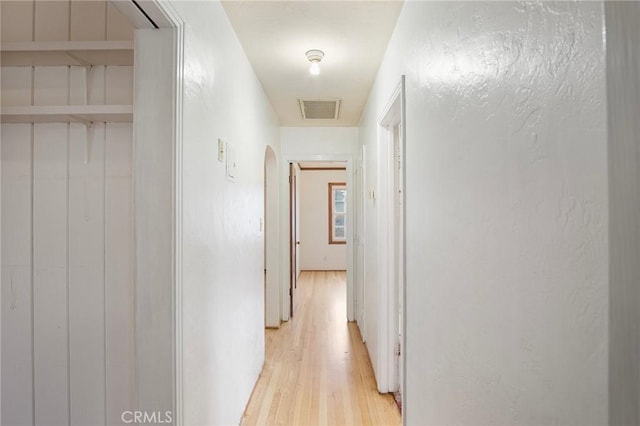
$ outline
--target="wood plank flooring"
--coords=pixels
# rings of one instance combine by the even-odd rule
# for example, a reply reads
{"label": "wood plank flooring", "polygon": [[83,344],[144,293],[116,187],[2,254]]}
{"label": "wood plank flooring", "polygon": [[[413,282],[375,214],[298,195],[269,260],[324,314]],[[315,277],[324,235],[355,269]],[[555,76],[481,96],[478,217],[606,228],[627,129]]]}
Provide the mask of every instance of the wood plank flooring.
{"label": "wood plank flooring", "polygon": [[401,425],[401,416],[391,394],[378,394],[370,361],[356,324],[346,322],[346,277],[344,271],[304,271],[298,282],[296,307],[293,320],[282,324],[281,329],[266,329],[266,359],[264,368],[245,411],[242,425]]}

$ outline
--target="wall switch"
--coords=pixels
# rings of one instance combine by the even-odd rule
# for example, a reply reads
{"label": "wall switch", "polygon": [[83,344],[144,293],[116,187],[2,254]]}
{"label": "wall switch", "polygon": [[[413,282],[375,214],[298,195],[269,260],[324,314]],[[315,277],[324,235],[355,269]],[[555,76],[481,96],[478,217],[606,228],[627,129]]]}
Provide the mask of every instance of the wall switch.
{"label": "wall switch", "polygon": [[218,140],[218,160],[219,162],[223,162],[224,161],[225,153],[225,144],[223,140],[219,139]]}

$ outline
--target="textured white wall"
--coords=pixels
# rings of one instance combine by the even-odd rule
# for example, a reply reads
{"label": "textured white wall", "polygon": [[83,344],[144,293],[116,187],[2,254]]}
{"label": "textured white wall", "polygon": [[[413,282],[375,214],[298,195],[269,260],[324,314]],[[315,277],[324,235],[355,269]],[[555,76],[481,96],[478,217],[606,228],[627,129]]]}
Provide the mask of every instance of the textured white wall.
{"label": "textured white wall", "polygon": [[265,325],[269,327],[278,327],[280,324],[280,271],[279,267],[280,261],[280,239],[279,195],[278,162],[276,154],[272,148],[268,147],[266,150],[265,176],[266,182],[266,191],[264,229],[264,233],[266,242],[265,247],[265,266],[266,270],[265,299]]}
{"label": "textured white wall", "polygon": [[[184,423],[190,425],[238,424],[264,361],[264,244],[260,224],[264,203],[264,158],[266,145],[270,145],[279,158],[280,134],[278,122],[219,2],[193,2],[173,1],[173,6],[185,21],[184,47],[185,63],[183,141],[183,301]],[[217,141],[219,137],[234,146],[237,170],[234,184],[225,180],[225,165],[217,161]]]}
{"label": "textured white wall", "polygon": [[[367,189],[376,188],[376,120],[403,73],[407,76],[406,214],[407,322],[405,418],[407,424],[600,425],[607,423],[607,330],[608,324],[607,159],[602,3],[406,2],[361,121],[360,142],[367,145]],[[367,243],[367,283],[375,283],[377,237],[370,225],[376,222],[375,201],[366,202]],[[375,288],[367,290],[366,339],[371,354],[375,354],[376,307]]]}
{"label": "textured white wall", "polygon": [[328,234],[329,230],[329,217],[328,210],[329,206],[328,189],[328,182],[346,182],[346,171],[306,171],[302,170],[298,183],[300,188],[300,230],[299,239],[301,243],[300,270],[346,270],[346,244],[329,244]]}
{"label": "textured white wall", "polygon": [[353,155],[357,142],[358,127],[319,127],[311,128],[282,127],[282,156],[305,158],[312,156],[338,154],[346,154]]}
{"label": "textured white wall", "polygon": [[605,2],[606,25],[608,112],[609,157],[610,271],[610,336],[609,381],[610,415],[609,420],[611,425],[631,425],[640,424],[640,305],[640,265],[638,261],[640,254],[640,135],[640,26],[640,4],[636,2]]}

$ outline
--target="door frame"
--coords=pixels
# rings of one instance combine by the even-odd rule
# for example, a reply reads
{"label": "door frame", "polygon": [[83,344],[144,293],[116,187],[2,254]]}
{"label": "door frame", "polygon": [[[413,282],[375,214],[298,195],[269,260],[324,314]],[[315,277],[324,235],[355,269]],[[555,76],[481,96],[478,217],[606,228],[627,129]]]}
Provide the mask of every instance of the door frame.
{"label": "door frame", "polygon": [[[347,217],[347,282],[346,291],[347,305],[346,320],[355,321],[355,289],[354,276],[355,260],[354,239],[356,222],[355,207],[355,198],[354,159],[352,154],[284,154],[281,158],[281,191],[280,196],[281,204],[280,211],[281,222],[280,226],[281,232],[281,241],[291,241],[290,228],[289,163],[321,161],[328,162],[335,161],[346,162],[347,204],[347,211],[351,212]],[[281,274],[281,319],[287,322],[290,318],[288,310],[290,300],[289,291],[291,278],[287,276],[290,272],[290,244],[281,244],[281,262],[280,268]]]}
{"label": "door frame", "polygon": [[294,302],[297,285],[297,266],[298,250],[297,243],[298,237],[297,233],[298,221],[297,179],[296,167],[294,162],[288,162],[289,168],[288,172],[289,180],[289,248],[290,264],[289,287],[289,314],[291,318],[294,316]]}
{"label": "door frame", "polygon": [[[378,338],[380,343],[378,349],[379,370],[380,374],[377,379],[379,392],[392,392],[400,388],[403,400],[406,401],[406,238],[405,220],[406,192],[404,188],[405,177],[406,113],[405,86],[405,76],[403,75],[378,119],[378,189],[379,211],[377,227],[381,243],[378,252],[378,300],[380,300]],[[403,255],[400,263],[396,264],[395,260],[397,255],[395,248],[396,232],[395,220],[394,169],[397,159],[402,164],[400,177],[402,190],[401,198],[402,209],[400,210],[402,227],[399,231]],[[402,337],[400,342],[400,371],[395,371],[398,328],[398,303],[402,303]],[[394,151],[394,130],[399,126],[399,159]],[[402,276],[401,291],[397,291],[399,285],[398,276]]]}
{"label": "door frame", "polygon": [[355,267],[356,305],[356,320],[360,329],[362,341],[366,343],[366,323],[367,319],[366,314],[366,297],[367,291],[365,283],[366,259],[365,253],[366,239],[366,219],[365,208],[368,196],[367,191],[366,145],[362,144],[358,155],[357,166],[355,179],[357,187],[355,203],[357,207],[356,215],[357,227],[355,236],[354,253],[356,263]]}
{"label": "door frame", "polygon": [[[170,106],[171,120],[165,123],[171,143],[171,189],[155,185],[145,188],[147,199],[150,194],[159,194],[165,199],[167,190],[171,191],[171,211],[166,213],[171,215],[170,258],[171,276],[167,278],[171,283],[171,294],[167,295],[170,300],[171,328],[170,332],[172,353],[169,365],[161,366],[170,372],[172,384],[170,394],[160,396],[171,400],[174,425],[183,425],[183,353],[182,302],[182,217],[183,195],[182,189],[183,115],[184,83],[184,20],[171,4],[162,0],[147,0],[139,2],[107,0],[113,5],[126,17],[135,29],[172,31],[172,40],[168,43],[157,42],[150,54],[166,55],[166,62],[170,63],[172,73],[171,82],[172,97],[166,102],[158,102],[145,105],[145,114],[160,115]],[[154,322],[150,320],[141,326],[136,325],[136,347],[144,340],[147,351],[157,350],[163,352],[166,343],[157,339],[151,342],[145,335],[152,331],[158,336],[158,331]],[[140,389],[140,383],[136,381],[136,391],[137,405],[141,404],[140,400],[144,391]],[[136,251],[144,249],[136,240]],[[156,288],[157,283],[152,282],[146,284]],[[136,349],[135,362],[138,363],[138,350]],[[154,383],[147,383],[147,387],[153,387]],[[136,282],[136,287],[145,283]],[[137,123],[134,116],[134,130]],[[135,259],[137,269],[139,259]],[[149,397],[156,398],[157,394]]]}

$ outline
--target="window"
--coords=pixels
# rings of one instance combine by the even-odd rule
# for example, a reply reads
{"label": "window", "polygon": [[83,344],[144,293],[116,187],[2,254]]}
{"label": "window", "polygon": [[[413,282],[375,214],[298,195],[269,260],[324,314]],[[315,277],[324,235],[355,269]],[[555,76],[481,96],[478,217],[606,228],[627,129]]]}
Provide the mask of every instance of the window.
{"label": "window", "polygon": [[330,182],[329,187],[329,244],[346,244],[346,216],[347,212],[346,207],[346,184],[343,182]]}

